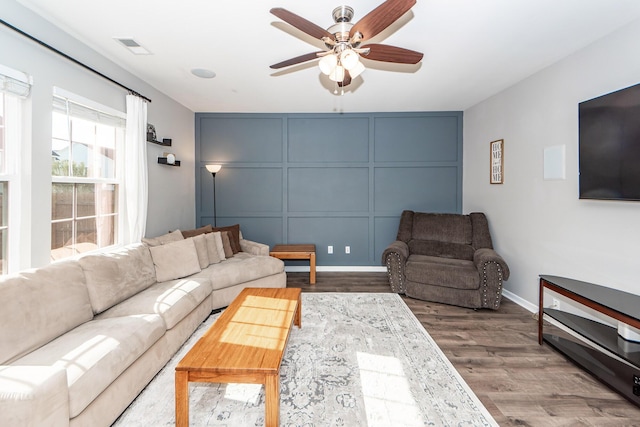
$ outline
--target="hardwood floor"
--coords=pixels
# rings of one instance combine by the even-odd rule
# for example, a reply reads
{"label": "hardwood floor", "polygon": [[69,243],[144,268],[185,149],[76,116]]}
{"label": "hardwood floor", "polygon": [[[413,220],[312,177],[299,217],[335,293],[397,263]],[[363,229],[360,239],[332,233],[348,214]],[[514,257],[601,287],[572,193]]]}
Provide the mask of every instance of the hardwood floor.
{"label": "hardwood floor", "polygon": [[[403,299],[478,397],[501,426],[640,426],[640,408],[631,403],[570,362],[546,344],[539,346],[537,340],[537,322],[526,309],[503,297],[500,310],[474,310],[405,298]],[[319,272],[316,285],[310,285],[308,273],[288,273],[287,287],[301,287],[304,292],[390,292],[386,273],[345,273]]]}

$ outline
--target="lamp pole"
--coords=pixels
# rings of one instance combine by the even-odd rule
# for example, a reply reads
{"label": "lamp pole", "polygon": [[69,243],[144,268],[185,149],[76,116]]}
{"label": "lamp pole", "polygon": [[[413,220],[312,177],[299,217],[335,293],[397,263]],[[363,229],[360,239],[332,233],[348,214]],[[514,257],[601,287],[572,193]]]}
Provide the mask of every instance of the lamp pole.
{"label": "lamp pole", "polygon": [[216,223],[217,219],[216,209],[217,205],[216,200],[216,173],[219,172],[222,166],[213,164],[210,164],[206,165],[207,170],[212,174],[213,184],[213,201],[214,227],[218,226],[217,225]]}

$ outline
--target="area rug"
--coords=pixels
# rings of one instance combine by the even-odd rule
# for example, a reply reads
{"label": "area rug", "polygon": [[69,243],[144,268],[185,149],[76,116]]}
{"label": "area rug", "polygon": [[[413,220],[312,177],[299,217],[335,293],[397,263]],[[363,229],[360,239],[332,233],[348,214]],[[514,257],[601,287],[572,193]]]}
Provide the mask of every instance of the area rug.
{"label": "area rug", "polygon": [[[400,297],[396,294],[374,293],[302,293],[302,329],[293,328],[281,368],[280,424],[287,427],[426,426],[498,426],[494,420]],[[261,385],[190,383],[190,426],[236,427],[264,425],[264,393]],[[206,320],[181,349],[113,425],[119,427],[175,426],[174,399],[174,369],[176,364],[215,320],[215,315]]]}

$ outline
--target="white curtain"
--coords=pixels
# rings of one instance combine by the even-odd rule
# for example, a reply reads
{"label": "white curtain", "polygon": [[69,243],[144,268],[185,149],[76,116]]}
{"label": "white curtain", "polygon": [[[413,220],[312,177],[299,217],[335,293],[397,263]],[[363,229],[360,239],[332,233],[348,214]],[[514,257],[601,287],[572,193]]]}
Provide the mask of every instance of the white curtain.
{"label": "white curtain", "polygon": [[124,225],[125,231],[124,236],[125,244],[140,242],[145,233],[147,216],[148,200],[148,180],[146,138],[147,114],[147,104],[140,96],[126,95],[126,133],[124,155],[125,210]]}

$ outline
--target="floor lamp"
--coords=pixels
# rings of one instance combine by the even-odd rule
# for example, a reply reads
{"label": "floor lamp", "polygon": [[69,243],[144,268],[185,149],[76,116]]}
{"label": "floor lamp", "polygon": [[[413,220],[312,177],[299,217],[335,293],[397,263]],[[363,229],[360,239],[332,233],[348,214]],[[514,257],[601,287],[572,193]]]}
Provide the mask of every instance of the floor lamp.
{"label": "floor lamp", "polygon": [[206,164],[206,169],[212,174],[213,182],[213,192],[214,214],[214,227],[216,227],[217,226],[216,221],[217,217],[216,212],[216,207],[217,203],[216,202],[215,181],[216,173],[219,172],[222,166],[218,164],[208,164],[207,166]]}

